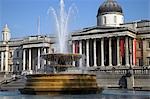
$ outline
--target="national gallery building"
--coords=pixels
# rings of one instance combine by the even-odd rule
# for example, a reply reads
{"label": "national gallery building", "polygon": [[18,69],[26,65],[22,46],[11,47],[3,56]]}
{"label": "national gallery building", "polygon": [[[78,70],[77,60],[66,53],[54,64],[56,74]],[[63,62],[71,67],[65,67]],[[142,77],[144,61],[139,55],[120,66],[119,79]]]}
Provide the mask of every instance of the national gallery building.
{"label": "national gallery building", "polygon": [[[88,67],[94,67],[119,66],[150,66],[150,20],[144,20],[126,23],[124,23],[124,14],[121,6],[114,0],[106,0],[99,8],[97,14],[97,26],[84,28],[81,30],[76,31],[71,34],[71,48],[71,52],[78,53],[82,55],[82,59],[78,62],[74,62],[73,65],[81,67],[81,66]],[[55,42],[54,37],[40,36],[42,35],[33,36],[29,36],[24,38],[14,39],[11,38],[11,34],[8,26],[6,24],[2,30],[2,41],[0,41],[0,72],[21,72],[25,70],[31,70],[36,71],[45,65],[50,63],[44,60],[39,56],[44,53],[54,53],[56,45]]]}
{"label": "national gallery building", "polygon": [[88,67],[109,66],[149,66],[150,64],[150,20],[144,20],[127,23],[124,23],[124,16],[122,7],[114,0],[106,0],[99,8],[97,14],[97,26],[84,28],[82,30],[76,31],[72,33],[72,45],[73,53],[79,53],[83,55],[84,56],[77,65],[82,67],[83,63]]}

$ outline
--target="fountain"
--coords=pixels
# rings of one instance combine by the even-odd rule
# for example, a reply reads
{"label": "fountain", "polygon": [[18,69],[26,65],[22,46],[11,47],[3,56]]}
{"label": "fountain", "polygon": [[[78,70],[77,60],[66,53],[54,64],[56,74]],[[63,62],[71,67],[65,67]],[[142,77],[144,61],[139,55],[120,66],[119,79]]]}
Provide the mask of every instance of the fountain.
{"label": "fountain", "polygon": [[58,40],[57,45],[58,45],[57,47],[57,51],[61,53],[65,53],[69,52],[67,51],[67,47],[68,33],[69,35],[68,28],[68,24],[70,17],[71,13],[75,12],[74,11],[75,6],[73,5],[72,4],[69,8],[69,10],[67,14],[65,10],[65,5],[63,0],[60,0],[60,12],[57,16],[56,10],[52,7],[49,8],[47,13],[49,14],[52,13],[55,19],[56,24],[56,28],[57,34],[56,33],[57,37],[57,42]]}
{"label": "fountain", "polygon": [[53,13],[55,17],[56,21],[57,32],[58,42],[58,53],[42,54],[44,55],[40,56],[46,60],[50,61],[51,64],[47,66],[53,66],[56,72],[45,74],[32,74],[25,76],[27,77],[27,81],[24,89],[19,89],[19,91],[23,94],[44,94],[48,95],[61,94],[86,94],[97,93],[103,90],[100,88],[98,88],[98,86],[96,82],[96,75],[92,74],[84,73],[62,73],[61,70],[65,71],[67,68],[72,67],[72,63],[73,61],[77,61],[82,57],[80,56],[82,55],[78,54],[67,53],[67,46],[66,42],[68,37],[67,33],[67,29],[68,21],[70,14],[73,8],[74,7],[70,7],[69,9],[68,16],[66,13],[64,9],[64,1],[62,0],[60,0],[60,19],[58,19],[58,17],[54,9],[52,8],[50,9]]}

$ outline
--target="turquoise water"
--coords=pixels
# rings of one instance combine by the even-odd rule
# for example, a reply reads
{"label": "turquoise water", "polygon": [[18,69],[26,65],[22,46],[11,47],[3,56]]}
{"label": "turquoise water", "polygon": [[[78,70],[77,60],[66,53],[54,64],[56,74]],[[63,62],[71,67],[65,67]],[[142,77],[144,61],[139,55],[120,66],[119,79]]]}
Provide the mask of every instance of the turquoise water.
{"label": "turquoise water", "polygon": [[150,99],[150,92],[142,91],[136,91],[120,90],[104,90],[102,93],[98,94],[82,95],[59,95],[55,96],[39,95],[21,95],[18,91],[14,92],[0,92],[0,99]]}

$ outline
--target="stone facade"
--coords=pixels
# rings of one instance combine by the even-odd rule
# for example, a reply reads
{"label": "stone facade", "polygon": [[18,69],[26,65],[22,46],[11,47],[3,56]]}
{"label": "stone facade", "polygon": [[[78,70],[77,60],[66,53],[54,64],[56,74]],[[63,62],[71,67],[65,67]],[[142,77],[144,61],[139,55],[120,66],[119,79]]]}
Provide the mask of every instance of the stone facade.
{"label": "stone facade", "polygon": [[[124,15],[121,7],[113,0],[106,0],[103,5],[101,5],[98,11],[97,18],[97,26],[85,28],[81,30],[73,32],[71,36],[71,48],[73,53],[78,53],[82,54],[82,59],[78,62],[73,62],[73,66],[88,67],[92,67],[96,68],[102,66],[100,67],[111,66],[150,66],[150,20],[142,20],[128,23],[124,23]],[[0,72],[20,72],[24,70],[31,70],[36,71],[46,64],[49,63],[40,58],[41,53],[50,53],[54,51],[55,45],[54,38],[52,37],[43,36],[39,35],[35,36],[30,36],[25,38],[15,39],[11,39],[10,31],[7,25],[2,29],[2,41],[0,41]]]}
{"label": "stone facade", "polygon": [[111,66],[149,66],[150,64],[150,56],[149,58],[150,52],[150,20],[142,20],[134,22],[126,23],[123,22],[124,20],[123,12],[121,6],[119,6],[115,0],[107,0],[99,7],[97,17],[97,26],[93,27],[83,28],[82,30],[76,31],[72,33],[72,46],[73,53],[79,53],[83,55],[85,57],[78,63],[80,64],[74,64],[77,66],[82,65],[83,61],[85,62],[86,66],[86,67],[90,67]]}
{"label": "stone facade", "polygon": [[[44,66],[44,65],[48,62],[39,57],[42,54],[47,53],[51,53],[53,51],[54,45],[54,37],[50,37],[38,35],[36,36],[31,36],[20,39],[10,39],[10,32],[8,26],[7,28],[7,24],[2,31],[3,37],[2,41],[0,41],[0,72],[4,72],[6,73],[13,72],[18,73],[16,72],[21,72],[25,70],[29,70],[36,71]],[[9,35],[7,35],[8,33]]]}
{"label": "stone facade", "polygon": [[150,49],[149,51],[150,47],[150,20],[142,20],[140,21],[128,23],[123,24],[122,26],[128,27],[134,29],[136,32],[136,41],[137,39],[136,46],[136,65],[141,66],[149,66],[150,64]]}

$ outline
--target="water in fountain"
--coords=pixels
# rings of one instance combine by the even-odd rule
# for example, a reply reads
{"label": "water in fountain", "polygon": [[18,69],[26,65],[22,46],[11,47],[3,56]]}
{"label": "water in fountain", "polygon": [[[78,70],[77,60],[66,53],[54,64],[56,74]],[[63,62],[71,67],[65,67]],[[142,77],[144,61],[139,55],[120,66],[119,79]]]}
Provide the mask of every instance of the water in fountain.
{"label": "water in fountain", "polygon": [[74,11],[75,6],[73,5],[69,7],[68,14],[65,10],[65,7],[64,0],[60,0],[60,10],[59,15],[57,15],[56,10],[52,7],[51,6],[48,10],[48,15],[49,13],[50,15],[51,11],[54,16],[56,24],[57,36],[57,41],[58,39],[57,46],[57,53],[66,53],[68,52],[67,45],[68,45],[67,43],[69,34],[68,29],[68,24],[70,17],[71,13],[75,12]]}
{"label": "water in fountain", "polygon": [[68,12],[65,11],[65,7],[64,0],[60,0],[60,10],[58,15],[56,11],[53,7],[50,7],[48,10],[48,14],[51,14],[52,13],[55,19],[56,24],[57,36],[57,48],[55,52],[56,53],[49,53],[41,56],[46,60],[47,60],[51,62],[50,65],[56,67],[60,67],[64,68],[72,66],[72,62],[75,61],[79,60],[81,57],[81,55],[72,53],[68,53],[68,47],[67,49],[68,43],[69,34],[68,29],[68,25],[70,18],[71,14],[74,14],[74,11],[78,11],[77,10],[74,4],[73,4],[69,7]]}

